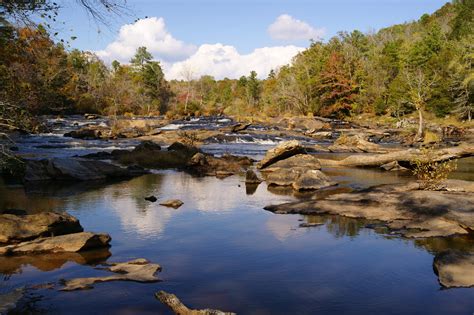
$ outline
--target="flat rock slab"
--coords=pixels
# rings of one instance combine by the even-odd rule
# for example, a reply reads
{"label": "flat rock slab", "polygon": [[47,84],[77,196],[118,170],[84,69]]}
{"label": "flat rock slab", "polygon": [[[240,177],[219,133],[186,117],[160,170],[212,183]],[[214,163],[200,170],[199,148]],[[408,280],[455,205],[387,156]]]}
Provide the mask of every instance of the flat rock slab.
{"label": "flat rock slab", "polygon": [[175,199],[170,199],[172,200],[168,200],[160,202],[159,204],[163,206],[175,208],[176,209],[180,207],[184,204],[181,200]]}
{"label": "flat rock slab", "polygon": [[74,180],[81,181],[104,180],[126,178],[130,178],[135,176],[144,174],[146,172],[137,172],[102,161],[78,158],[52,158],[54,159],[36,160],[31,160],[27,161],[23,181],[28,183],[31,182],[35,182],[57,180]]}
{"label": "flat rock slab", "polygon": [[229,312],[224,312],[219,310],[207,309],[199,310],[191,309],[186,306],[180,301],[176,295],[168,293],[164,291],[160,291],[155,294],[155,297],[170,308],[175,314],[180,315],[235,315],[235,313]]}
{"label": "flat rock slab", "polygon": [[[264,207],[269,211],[282,214],[328,214],[339,215],[348,217],[382,221],[390,228],[407,237],[425,237],[446,236],[471,233],[474,229],[474,192],[466,191],[460,191],[460,181],[455,181],[455,185],[450,181],[446,181],[447,191],[429,191],[419,190],[419,185],[415,183],[404,185],[385,185],[357,192],[333,195],[320,200],[313,200],[275,205]],[[450,186],[457,186],[457,191],[449,191]],[[471,184],[466,181],[466,185]]]}
{"label": "flat rock slab", "polygon": [[49,236],[73,233],[82,232],[83,230],[78,219],[66,213],[46,212],[42,212],[44,213],[25,215],[5,214],[0,215],[0,243],[13,243],[27,240],[31,240],[35,238]]}
{"label": "flat rock slab", "polygon": [[93,284],[97,283],[115,281],[130,281],[146,283],[156,282],[160,280],[154,275],[162,269],[160,265],[151,263],[145,259],[137,259],[131,261],[119,263],[112,263],[107,265],[106,270],[116,274],[100,277],[78,278],[70,280],[66,280],[64,284],[65,286],[60,290],[65,291],[69,291],[89,289],[93,289]]}
{"label": "flat rock slab", "polygon": [[435,272],[438,276],[439,281],[441,285],[448,288],[457,287],[474,287],[474,253],[464,253],[453,251],[449,251],[440,254],[435,257],[433,265]]}
{"label": "flat rock slab", "polygon": [[50,253],[75,252],[96,248],[107,247],[111,241],[111,237],[106,234],[96,234],[88,232],[79,232],[81,233],[76,233],[52,237],[41,238],[31,241],[0,247],[0,255],[23,255],[27,254]]}
{"label": "flat rock slab", "polygon": [[272,164],[298,154],[302,153],[306,153],[305,149],[298,140],[294,140],[283,142],[272,149],[268,150],[266,154],[262,160],[257,164],[257,167],[262,169]]}

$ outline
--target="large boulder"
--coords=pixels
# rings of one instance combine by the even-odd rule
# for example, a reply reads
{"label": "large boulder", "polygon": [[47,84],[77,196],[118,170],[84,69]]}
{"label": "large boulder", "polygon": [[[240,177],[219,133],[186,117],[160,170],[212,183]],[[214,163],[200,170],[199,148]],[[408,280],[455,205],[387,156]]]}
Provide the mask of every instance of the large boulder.
{"label": "large boulder", "polygon": [[333,145],[327,148],[332,152],[341,152],[364,153],[381,153],[386,152],[380,145],[370,142],[365,139],[360,135],[355,135],[351,136],[341,135],[334,143]]}
{"label": "large boulder", "polygon": [[23,255],[28,254],[51,253],[76,252],[98,248],[108,247],[112,238],[107,234],[98,234],[87,232],[76,233],[51,237],[40,238],[30,241],[0,247],[0,255]]}
{"label": "large boulder", "polygon": [[74,217],[66,213],[46,212],[28,215],[20,215],[6,214],[0,215],[0,243],[11,243],[34,239],[39,237],[54,236],[72,233],[82,232],[83,230],[79,221]]}
{"label": "large boulder", "polygon": [[24,182],[32,182],[56,180],[76,180],[81,181],[102,180],[124,178],[129,178],[146,173],[142,170],[141,172],[137,172],[137,169],[127,169],[102,161],[78,158],[51,158],[53,159],[35,160],[27,160],[24,178],[23,177]]}
{"label": "large boulder", "polygon": [[298,191],[309,190],[316,190],[329,187],[337,185],[337,183],[331,180],[329,177],[319,170],[308,170],[300,175],[292,184],[293,188]]}
{"label": "large boulder", "polygon": [[321,170],[321,165],[318,158],[313,155],[307,154],[298,154],[283,160],[274,163],[265,169],[261,170],[263,172],[270,172],[274,171],[278,169],[288,169],[297,167],[302,168],[314,170]]}
{"label": "large boulder", "polygon": [[268,167],[268,166],[281,160],[283,160],[300,153],[306,153],[305,149],[298,140],[292,140],[291,141],[287,141],[280,144],[275,147],[275,148],[268,150],[266,154],[262,160],[258,163],[257,167],[262,169]]}
{"label": "large boulder", "polygon": [[148,140],[144,141],[143,140],[140,144],[135,147],[133,151],[137,152],[144,151],[150,152],[155,151],[159,151],[161,150],[161,146],[155,142]]}

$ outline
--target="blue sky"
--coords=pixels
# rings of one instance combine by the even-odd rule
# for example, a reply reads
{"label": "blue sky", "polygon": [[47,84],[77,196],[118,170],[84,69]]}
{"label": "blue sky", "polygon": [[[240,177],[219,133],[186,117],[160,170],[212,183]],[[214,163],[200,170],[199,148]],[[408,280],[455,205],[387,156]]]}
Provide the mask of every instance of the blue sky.
{"label": "blue sky", "polygon": [[[202,44],[223,44],[225,53],[219,50],[219,54],[235,54],[230,46],[243,56],[252,54],[257,48],[286,47],[286,55],[307,46],[310,40],[300,33],[309,27],[305,34],[322,34],[322,39],[326,40],[340,31],[350,31],[356,29],[366,32],[395,24],[418,19],[423,13],[431,13],[447,2],[443,0],[276,0],[219,0],[128,0],[132,15],[113,19],[110,28],[101,26],[101,32],[97,33],[97,26],[88,18],[86,14],[70,4],[71,0],[63,1],[61,16],[66,23],[65,30],[70,28],[77,37],[72,46],[85,50],[100,51],[107,50],[107,46],[117,40],[120,29],[125,24],[133,25],[136,18],[152,17],[161,18],[162,33],[170,36],[188,46],[188,53],[174,58],[169,58],[173,51],[167,51],[167,55],[161,55],[161,48],[156,48],[155,58],[163,62],[164,66],[170,69],[176,61],[184,61],[200,50]],[[282,14],[289,19],[290,29],[283,30],[277,26],[275,30],[282,30],[287,35],[270,34],[269,28]],[[121,56],[116,54],[101,55],[104,59],[111,58],[125,61],[128,55]],[[154,23],[141,27],[139,32],[146,33],[155,28]],[[299,36],[291,36],[292,28],[301,26]],[[207,47],[202,53],[216,52],[218,47]],[[134,33],[136,38],[140,33]],[[269,51],[267,56],[273,56]],[[200,70],[195,72],[202,74]]]}

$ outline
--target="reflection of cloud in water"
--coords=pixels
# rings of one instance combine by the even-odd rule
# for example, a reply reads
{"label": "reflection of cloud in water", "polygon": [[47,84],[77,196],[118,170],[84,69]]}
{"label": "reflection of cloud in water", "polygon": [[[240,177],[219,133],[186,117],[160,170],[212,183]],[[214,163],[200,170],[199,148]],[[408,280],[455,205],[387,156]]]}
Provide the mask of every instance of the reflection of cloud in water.
{"label": "reflection of cloud in water", "polygon": [[272,233],[277,240],[282,241],[286,240],[287,238],[297,236],[303,234],[305,230],[298,228],[293,219],[283,215],[272,215],[268,217],[268,220],[265,225],[268,231]]}
{"label": "reflection of cloud in water", "polygon": [[134,232],[142,236],[158,235],[163,233],[164,229],[176,210],[167,209],[162,207],[158,207],[157,203],[152,204],[141,210],[137,209],[137,204],[129,195],[122,198],[114,198],[107,201],[110,203],[111,207],[117,215],[122,225],[127,232],[127,233]]}

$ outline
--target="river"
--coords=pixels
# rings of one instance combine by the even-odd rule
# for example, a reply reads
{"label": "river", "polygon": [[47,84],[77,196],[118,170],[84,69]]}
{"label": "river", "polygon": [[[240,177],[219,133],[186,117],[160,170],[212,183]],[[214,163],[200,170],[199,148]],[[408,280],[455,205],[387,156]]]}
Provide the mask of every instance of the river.
{"label": "river", "polygon": [[[442,289],[432,268],[434,255],[447,249],[474,251],[474,240],[464,237],[418,240],[405,239],[391,234],[376,223],[334,216],[277,215],[263,210],[263,206],[318,196],[314,194],[295,194],[289,190],[268,188],[264,182],[254,191],[247,190],[242,177],[234,176],[223,179],[211,177],[194,177],[182,172],[165,170],[126,181],[104,184],[45,185],[33,187],[11,186],[0,183],[0,207],[28,209],[34,211],[66,211],[80,219],[86,231],[109,233],[112,237],[112,248],[83,254],[11,258],[0,258],[0,294],[13,289],[78,277],[102,275],[106,272],[92,268],[103,262],[118,262],[142,257],[162,265],[161,282],[149,284],[118,282],[96,284],[93,290],[63,292],[44,286],[29,290],[13,314],[171,314],[167,308],[154,298],[154,292],[162,290],[176,294],[186,305],[199,309],[212,308],[248,314],[472,314],[474,310],[474,288]],[[72,117],[59,125],[51,133],[17,139],[20,154],[31,157],[70,156],[112,149],[133,147],[137,140],[89,141],[61,137],[64,131],[88,122]],[[338,191],[364,188],[384,183],[395,183],[413,180],[410,176],[364,169],[326,169],[326,173],[340,183]],[[241,137],[230,142],[204,144],[203,150],[218,154],[226,152],[259,158],[276,143],[286,139]],[[143,200],[147,195],[155,195],[159,200],[175,198],[182,200],[185,204],[177,210],[163,207]],[[460,163],[453,177],[474,180],[473,160],[469,159]],[[306,228],[298,227],[302,222],[321,223],[317,226]],[[205,122],[211,129],[229,122]],[[171,125],[167,128],[193,128],[183,123]]]}

